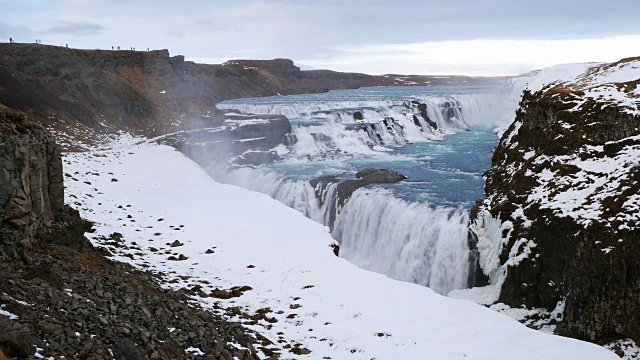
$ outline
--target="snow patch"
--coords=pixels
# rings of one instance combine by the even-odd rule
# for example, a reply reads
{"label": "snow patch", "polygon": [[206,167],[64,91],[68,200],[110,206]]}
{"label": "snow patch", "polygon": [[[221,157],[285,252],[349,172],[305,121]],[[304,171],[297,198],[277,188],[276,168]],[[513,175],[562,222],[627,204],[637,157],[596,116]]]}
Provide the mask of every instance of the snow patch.
{"label": "snow patch", "polygon": [[[171,147],[133,140],[116,143],[111,150],[64,154],[65,172],[77,173],[78,181],[67,182],[66,201],[77,202],[82,216],[96,223],[96,232],[89,235],[94,244],[101,247],[100,238],[116,231],[122,233],[128,246],[135,242],[143,251],[112,248],[114,259],[171,275],[176,282],[167,282],[163,285],[176,290],[201,285],[203,292],[243,285],[253,288],[235,299],[193,298],[207,309],[238,307],[249,314],[266,307],[277,321],[273,324],[262,321],[244,324],[274,341],[280,337],[288,343],[298,343],[310,350],[312,358],[357,359],[387,359],[414,358],[417,353],[425,358],[444,359],[514,358],[527,359],[553,358],[614,359],[615,355],[596,345],[541,333],[527,328],[509,318],[470,302],[443,297],[424,287],[392,280],[382,275],[363,270],[334,255],[330,246],[334,242],[326,228],[267,196],[213,181],[201,168]],[[495,243],[504,241],[501,232],[510,226],[488,218],[496,224],[488,227],[485,252],[491,253]],[[167,252],[186,256],[184,261],[169,261]],[[163,245],[178,239],[185,245],[173,249]],[[491,270],[496,264],[486,262],[483,271]],[[159,252],[150,251],[151,247],[162,248]],[[92,185],[83,183],[91,176]],[[98,172],[100,176],[84,175]],[[110,182],[115,176],[119,182]]]}

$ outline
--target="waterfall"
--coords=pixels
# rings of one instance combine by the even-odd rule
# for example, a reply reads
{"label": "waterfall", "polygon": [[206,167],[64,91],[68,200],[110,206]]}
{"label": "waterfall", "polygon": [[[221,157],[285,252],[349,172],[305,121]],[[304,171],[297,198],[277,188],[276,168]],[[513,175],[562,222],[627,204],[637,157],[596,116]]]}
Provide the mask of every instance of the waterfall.
{"label": "waterfall", "polygon": [[221,166],[211,166],[207,168],[208,173],[217,181],[224,183],[231,184],[254,191],[263,193],[300,212],[309,218],[315,221],[326,225],[330,225],[330,218],[331,208],[335,206],[335,184],[327,188],[323,193],[322,198],[318,199],[315,190],[307,180],[300,180],[288,179],[272,171],[266,171],[261,169],[241,168],[229,170]]}
{"label": "waterfall", "polygon": [[[299,211],[313,220],[333,228],[332,235],[340,244],[340,256],[365,269],[384,274],[395,279],[427,286],[442,294],[446,294],[450,291],[467,287],[469,252],[467,240],[468,232],[468,216],[465,210],[446,207],[431,208],[428,204],[410,203],[395,196],[389,191],[381,189],[358,189],[341,209],[336,209],[336,184],[329,185],[318,198],[315,190],[308,181],[287,179],[274,172],[257,169],[242,168],[226,171],[222,168],[210,168],[209,173],[218,181],[237,185],[247,189],[264,193],[286,205]],[[335,223],[331,223],[331,210],[335,210]]]}
{"label": "waterfall", "polygon": [[394,279],[411,282],[430,287],[435,291],[446,295],[450,290],[467,288],[469,248],[467,244],[468,228],[468,216],[465,211],[442,207],[434,209],[425,204],[409,203],[393,196],[390,192],[379,189],[367,190],[361,189],[356,191],[345,205],[336,219],[333,235],[340,243],[340,256],[365,269],[385,274]]}
{"label": "waterfall", "polygon": [[[258,99],[251,101],[227,101],[216,106],[223,111],[240,111],[246,113],[283,115],[288,117],[292,124],[292,135],[296,136],[298,142],[295,146],[295,152],[298,156],[311,157],[322,157],[340,152],[345,152],[352,155],[369,155],[395,147],[400,147],[413,142],[441,140],[456,131],[468,129],[470,125],[484,124],[494,121],[498,112],[501,108],[495,94],[463,94],[443,96],[415,96],[410,100],[403,99],[393,100],[363,100],[359,101],[347,100],[308,100],[296,102],[290,102],[279,97]],[[362,120],[356,123],[355,113],[360,113]],[[424,112],[419,110],[419,103],[427,107]]]}
{"label": "waterfall", "polygon": [[419,142],[444,140],[447,136],[475,125],[492,125],[500,111],[500,97],[495,94],[478,93],[390,98],[359,98],[359,94],[343,97],[330,97],[330,93],[321,95],[308,95],[232,100],[216,105],[220,110],[230,113],[237,111],[245,113],[283,115],[289,117],[292,127],[291,138],[296,138],[288,146],[290,151],[285,155],[282,163],[259,168],[229,167],[225,164],[211,164],[207,169],[215,180],[266,194],[312,219],[329,227],[333,236],[340,244],[340,256],[365,269],[381,273],[395,279],[427,286],[442,294],[468,287],[471,255],[469,248],[468,214],[465,209],[446,206],[436,207],[424,202],[412,202],[399,197],[383,185],[357,189],[345,203],[337,201],[337,180],[318,182],[310,179],[343,174],[347,171],[353,171],[353,166],[345,166],[344,160],[368,158],[387,161],[402,161],[402,155],[391,153],[392,149]]}

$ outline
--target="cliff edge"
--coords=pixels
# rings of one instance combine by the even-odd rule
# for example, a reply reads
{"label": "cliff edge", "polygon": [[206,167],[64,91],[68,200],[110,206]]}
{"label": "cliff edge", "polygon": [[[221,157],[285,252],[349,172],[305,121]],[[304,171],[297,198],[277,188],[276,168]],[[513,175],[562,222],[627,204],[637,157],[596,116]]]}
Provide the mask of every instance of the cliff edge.
{"label": "cliff edge", "polygon": [[505,132],[493,156],[491,169],[486,173],[486,197],[474,208],[475,223],[472,227],[479,236],[480,264],[483,270],[501,290],[498,300],[513,307],[542,308],[553,311],[556,333],[600,343],[626,338],[640,341],[640,227],[640,58],[630,58],[609,64],[587,64],[559,66],[545,70],[531,81],[522,98],[515,120]]}

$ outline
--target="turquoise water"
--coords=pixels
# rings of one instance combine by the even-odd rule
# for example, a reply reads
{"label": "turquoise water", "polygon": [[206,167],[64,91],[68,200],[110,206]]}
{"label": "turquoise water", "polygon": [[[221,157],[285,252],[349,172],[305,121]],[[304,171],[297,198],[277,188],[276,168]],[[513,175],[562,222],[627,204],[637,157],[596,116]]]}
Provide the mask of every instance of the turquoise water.
{"label": "turquoise water", "polygon": [[[369,167],[391,169],[404,174],[409,178],[397,184],[376,186],[392,190],[398,196],[408,201],[428,202],[432,206],[444,205],[467,208],[483,195],[483,172],[489,168],[492,152],[498,141],[490,126],[496,115],[490,102],[500,94],[500,87],[443,86],[438,87],[379,87],[332,91],[327,93],[240,99],[228,101],[222,104],[253,113],[278,113],[288,116],[292,125],[294,134],[305,127],[318,128],[317,132],[335,137],[355,125],[349,114],[356,110],[371,114],[394,115],[392,108],[405,101],[416,100],[432,103],[435,108],[442,99],[454,99],[462,104],[462,112],[471,130],[451,129],[451,134],[443,136],[443,141],[430,141],[418,139],[399,147],[388,147],[393,151],[363,154],[351,153],[348,145],[337,146],[344,156],[332,154],[328,157],[317,156],[312,158],[291,156],[283,162],[267,166],[266,169],[275,171],[290,179],[307,180],[324,175],[335,175],[351,179],[357,171]],[[342,127],[335,131],[335,126]]]}
{"label": "turquoise water", "polygon": [[443,141],[414,143],[380,156],[372,156],[340,160],[283,162],[266,166],[266,168],[277,172],[288,178],[299,180],[308,180],[325,175],[336,175],[345,179],[353,179],[356,172],[366,168],[380,168],[396,170],[409,178],[397,184],[383,184],[374,186],[390,189],[398,196],[408,201],[427,202],[434,206],[446,205],[453,207],[461,206],[467,208],[483,195],[484,180],[482,175],[490,167],[492,152],[497,144],[497,136],[487,127],[472,127],[470,131],[462,131],[449,136]]}
{"label": "turquoise water", "polygon": [[484,94],[498,94],[502,92],[503,88],[499,86],[397,86],[395,87],[364,87],[356,89],[338,90],[334,90],[324,93],[291,95],[235,99],[222,102],[221,104],[288,104],[315,103],[319,101],[372,101],[405,100],[412,98],[418,98],[426,96],[445,96],[483,93]]}
{"label": "turquoise water", "polygon": [[[333,91],[329,93],[232,100],[218,106],[222,109],[233,109],[256,114],[279,114],[289,117],[297,141],[280,162],[257,168],[237,168],[214,174],[217,180],[265,193],[314,220],[330,227],[332,235],[340,244],[340,256],[362,268],[384,274],[392,278],[427,286],[440,294],[474,285],[469,282],[468,211],[475,201],[483,196],[483,174],[489,167],[498,138],[491,130],[499,115],[500,89],[492,87],[394,87]],[[356,191],[342,207],[336,201],[336,183],[327,187],[320,198],[308,181],[327,174],[354,180],[356,172],[366,168],[382,168],[398,171],[409,178],[396,184],[375,184]],[[428,119],[437,124],[437,128],[420,121],[423,113],[413,101],[426,104]],[[356,111],[362,114],[365,124],[358,123],[353,116]]]}

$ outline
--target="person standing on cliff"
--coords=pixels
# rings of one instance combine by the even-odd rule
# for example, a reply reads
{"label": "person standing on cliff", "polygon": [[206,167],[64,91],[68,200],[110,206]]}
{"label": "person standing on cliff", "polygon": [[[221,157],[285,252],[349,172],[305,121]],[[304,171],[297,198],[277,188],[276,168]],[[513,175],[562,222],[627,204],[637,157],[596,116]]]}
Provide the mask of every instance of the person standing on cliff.
{"label": "person standing on cliff", "polygon": [[10,43],[13,43],[14,42],[12,38],[10,38]]}

